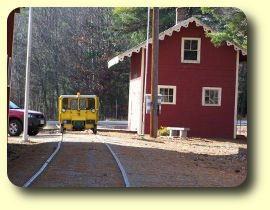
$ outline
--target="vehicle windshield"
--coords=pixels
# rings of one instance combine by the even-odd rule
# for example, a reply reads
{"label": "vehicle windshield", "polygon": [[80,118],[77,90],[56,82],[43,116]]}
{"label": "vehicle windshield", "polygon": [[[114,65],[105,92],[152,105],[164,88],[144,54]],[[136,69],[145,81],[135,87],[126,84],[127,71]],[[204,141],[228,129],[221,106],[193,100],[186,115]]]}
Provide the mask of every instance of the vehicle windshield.
{"label": "vehicle windshield", "polygon": [[19,107],[11,101],[10,102],[9,108],[12,109],[20,109],[20,107]]}
{"label": "vehicle windshield", "polygon": [[68,98],[63,98],[62,104],[62,108],[68,110],[78,110],[78,104],[79,106],[79,110],[90,110],[95,109],[95,99],[93,98],[80,98],[80,100],[77,99],[79,98],[73,98],[69,100]]}
{"label": "vehicle windshield", "polygon": [[95,108],[95,99],[93,98],[83,98],[85,99],[80,99],[80,110],[90,110]]}

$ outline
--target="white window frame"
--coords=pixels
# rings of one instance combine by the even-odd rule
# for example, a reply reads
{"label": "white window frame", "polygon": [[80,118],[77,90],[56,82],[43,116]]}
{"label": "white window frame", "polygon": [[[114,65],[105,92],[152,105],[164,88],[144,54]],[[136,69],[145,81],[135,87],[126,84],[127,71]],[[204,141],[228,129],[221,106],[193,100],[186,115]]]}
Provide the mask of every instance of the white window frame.
{"label": "white window frame", "polygon": [[[202,90],[202,106],[221,106],[222,90],[222,88],[218,87],[203,87]],[[206,104],[205,101],[205,91],[208,90],[217,90],[218,92],[218,104]]]}
{"label": "white window frame", "polygon": [[160,94],[160,90],[161,88],[165,88],[169,89],[167,88],[173,89],[173,102],[161,102],[161,104],[175,105],[176,103],[176,86],[162,85],[158,85],[158,94]]}
{"label": "white window frame", "polygon": [[[181,62],[184,63],[200,63],[201,46],[201,38],[187,37],[182,37],[181,50]],[[184,60],[184,41],[187,40],[197,40],[198,42],[197,56],[197,60]]]}

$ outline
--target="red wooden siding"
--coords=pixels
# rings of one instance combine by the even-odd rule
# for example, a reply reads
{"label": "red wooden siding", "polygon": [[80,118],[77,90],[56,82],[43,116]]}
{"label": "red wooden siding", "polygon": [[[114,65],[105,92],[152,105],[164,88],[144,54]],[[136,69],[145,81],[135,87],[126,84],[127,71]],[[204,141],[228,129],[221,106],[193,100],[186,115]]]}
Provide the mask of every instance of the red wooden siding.
{"label": "red wooden siding", "polygon": [[[176,86],[176,105],[168,105],[162,104],[162,112],[158,119],[158,126],[169,126],[186,127],[192,129],[188,132],[188,136],[209,137],[233,138],[234,128],[234,115],[235,83],[236,53],[232,47],[224,46],[218,48],[214,47],[209,38],[205,37],[202,27],[196,27],[195,23],[191,23],[188,28],[181,28],[181,32],[174,32],[171,37],[166,37],[163,41],[159,41],[159,60],[158,85],[171,85]],[[201,58],[199,64],[181,63],[181,37],[190,37],[201,38]],[[202,106],[202,87],[218,87],[222,88],[221,102],[221,106]],[[139,76],[141,60],[141,52],[131,56],[131,76],[135,73]],[[151,79],[150,75],[151,63],[151,44],[149,50],[149,60],[147,84],[147,93],[150,93],[150,83]],[[149,115],[146,115],[145,133],[149,133]]]}
{"label": "red wooden siding", "polygon": [[[223,46],[218,48],[214,47],[209,38],[206,38],[202,27],[196,27],[195,23],[191,23],[188,28],[181,28],[181,32],[174,32],[171,37],[165,37],[165,39],[159,42],[159,70],[158,75],[159,85],[171,85],[176,86],[176,105],[162,105],[162,113],[158,119],[158,126],[171,126],[186,127],[192,129],[188,132],[188,136],[209,137],[233,138],[234,130],[235,77],[236,61],[236,52],[233,47]],[[190,37],[201,38],[201,58],[199,64],[181,63],[181,37]],[[202,106],[202,87],[222,87],[221,106]],[[139,77],[141,56],[141,52],[131,56],[131,76],[136,72]],[[149,50],[149,60],[147,84],[147,93],[150,93],[150,85],[151,77],[150,73],[151,65],[151,44]],[[145,133],[149,133],[149,116],[147,113],[146,118]]]}
{"label": "red wooden siding", "polygon": [[135,79],[141,76],[141,56],[142,58],[141,53],[143,51],[138,52],[140,53],[135,53],[132,55],[131,64],[131,70],[130,79],[132,79],[130,80]]}

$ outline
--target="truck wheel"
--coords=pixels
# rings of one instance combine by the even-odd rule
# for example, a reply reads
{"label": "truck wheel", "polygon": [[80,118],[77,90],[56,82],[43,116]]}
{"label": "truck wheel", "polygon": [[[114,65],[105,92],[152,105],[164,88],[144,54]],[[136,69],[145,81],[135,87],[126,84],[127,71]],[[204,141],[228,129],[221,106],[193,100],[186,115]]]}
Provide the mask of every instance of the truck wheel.
{"label": "truck wheel", "polygon": [[64,134],[66,132],[66,128],[63,127],[65,126],[61,125],[60,128],[60,133]]}
{"label": "truck wheel", "polygon": [[36,136],[39,132],[40,131],[36,128],[34,128],[30,129],[32,128],[28,128],[28,135],[31,136]]}
{"label": "truck wheel", "polygon": [[22,126],[21,122],[17,119],[12,119],[9,121],[9,125],[8,132],[10,136],[19,136],[22,132],[23,129]]}
{"label": "truck wheel", "polygon": [[97,125],[94,125],[94,128],[92,130],[95,135],[97,134]]}

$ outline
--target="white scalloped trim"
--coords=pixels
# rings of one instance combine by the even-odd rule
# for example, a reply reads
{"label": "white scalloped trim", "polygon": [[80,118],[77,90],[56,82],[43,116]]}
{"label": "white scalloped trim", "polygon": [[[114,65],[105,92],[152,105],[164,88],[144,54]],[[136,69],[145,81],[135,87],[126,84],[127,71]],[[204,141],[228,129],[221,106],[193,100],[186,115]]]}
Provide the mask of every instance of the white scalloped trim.
{"label": "white scalloped trim", "polygon": [[[192,17],[164,31],[159,34],[159,40],[164,40],[166,36],[172,36],[172,35],[174,31],[179,32],[180,32],[181,28],[182,27],[186,28],[188,27],[190,23],[195,22],[196,26],[199,27],[203,27],[203,30],[206,32],[214,32],[216,31],[206,25],[196,18],[194,17]],[[125,60],[124,59],[124,57],[131,57],[134,52],[137,53],[139,53],[141,49],[142,48],[146,48],[146,41],[133,48],[128,50],[120,55],[115,57],[108,62],[108,66],[109,68],[113,65],[117,64],[116,60],[121,61]],[[244,49],[231,42],[227,41],[226,42],[227,46],[233,46],[236,51],[240,50],[241,51],[243,55],[247,55],[247,50]],[[152,42],[152,38],[151,38],[148,41],[150,45]],[[114,60],[114,62],[109,62],[112,60]]]}

